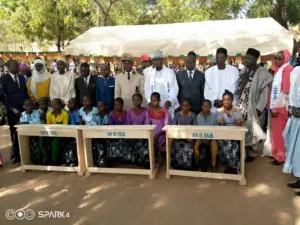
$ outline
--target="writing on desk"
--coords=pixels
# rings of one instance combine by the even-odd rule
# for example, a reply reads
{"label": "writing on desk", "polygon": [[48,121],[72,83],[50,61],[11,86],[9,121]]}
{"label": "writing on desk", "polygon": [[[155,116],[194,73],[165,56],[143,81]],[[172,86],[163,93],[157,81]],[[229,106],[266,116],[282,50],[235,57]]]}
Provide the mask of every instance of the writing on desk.
{"label": "writing on desk", "polygon": [[115,136],[121,137],[125,137],[126,135],[126,133],[124,132],[107,132],[107,136],[112,137],[113,136],[117,137]]}
{"label": "writing on desk", "polygon": [[213,139],[214,138],[214,134],[212,133],[192,133],[192,137],[195,138],[200,138]]}
{"label": "writing on desk", "polygon": [[57,132],[55,131],[47,131],[44,130],[40,131],[40,134],[43,135],[57,135]]}

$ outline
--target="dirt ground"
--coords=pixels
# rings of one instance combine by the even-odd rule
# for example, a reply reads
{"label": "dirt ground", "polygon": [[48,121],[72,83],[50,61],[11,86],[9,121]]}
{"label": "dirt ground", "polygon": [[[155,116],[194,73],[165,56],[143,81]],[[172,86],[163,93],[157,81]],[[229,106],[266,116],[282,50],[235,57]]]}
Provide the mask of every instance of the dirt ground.
{"label": "dirt ground", "polygon": [[[194,178],[174,177],[169,181],[164,178],[165,167],[161,167],[157,179],[149,180],[147,176],[116,175],[102,175],[98,174],[87,177],[79,177],[74,173],[42,172],[20,172],[20,165],[11,165],[9,159],[9,143],[6,138],[0,138],[0,150],[4,155],[4,165],[0,170],[0,225],[20,224],[43,225],[53,224],[58,225],[174,225],[206,225],[210,224],[223,225],[300,225],[300,198],[294,197],[294,191],[286,187],[286,183],[292,181],[292,176],[282,174],[281,167],[269,165],[270,159],[261,157],[252,163],[246,165],[247,187],[240,186],[238,182]],[[36,214],[33,220],[7,220],[5,214],[8,209],[32,209]],[[64,211],[69,218],[43,219],[37,217],[44,211]]]}

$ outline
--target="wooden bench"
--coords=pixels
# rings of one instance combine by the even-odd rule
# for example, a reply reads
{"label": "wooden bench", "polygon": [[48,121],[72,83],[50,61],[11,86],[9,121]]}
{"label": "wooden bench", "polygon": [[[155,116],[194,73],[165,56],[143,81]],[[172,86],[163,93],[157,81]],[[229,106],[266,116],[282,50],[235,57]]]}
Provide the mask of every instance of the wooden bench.
{"label": "wooden bench", "polygon": [[[221,126],[174,126],[168,125],[163,128],[166,132],[166,156],[167,160],[166,171],[166,178],[169,179],[171,175],[183,176],[194,177],[211,178],[215,179],[236,180],[242,185],[246,185],[245,170],[245,134],[247,131],[247,129],[243,127]],[[240,154],[240,174],[234,175],[236,174],[213,173],[209,172],[192,171],[176,170],[171,168],[171,143],[172,139],[205,139],[228,140],[236,140],[240,141],[241,145]]]}
{"label": "wooden bench", "polygon": [[[77,128],[80,126],[64,125],[16,125],[18,133],[18,137],[20,150],[21,162],[21,169],[24,173],[27,170],[55,171],[66,172],[77,172],[79,176],[83,176],[85,169],[85,164],[83,148],[82,131]],[[30,155],[29,142],[29,138],[33,136],[46,137],[72,137],[76,138],[77,147],[78,165],[77,167],[57,166],[33,165],[31,161]]]}
{"label": "wooden bench", "polygon": [[[148,125],[134,126],[132,125],[128,126],[124,125],[122,126],[91,126],[81,127],[83,136],[84,148],[86,164],[86,174],[90,176],[90,173],[102,173],[123,174],[127,174],[148,175],[150,179],[154,179],[156,175],[157,169],[155,168],[154,147],[154,133],[155,125]],[[106,139],[121,139],[119,138],[128,139],[148,139],[149,153],[150,169],[130,168],[111,168],[95,167],[94,165],[92,151],[92,139],[99,139],[97,138]]]}

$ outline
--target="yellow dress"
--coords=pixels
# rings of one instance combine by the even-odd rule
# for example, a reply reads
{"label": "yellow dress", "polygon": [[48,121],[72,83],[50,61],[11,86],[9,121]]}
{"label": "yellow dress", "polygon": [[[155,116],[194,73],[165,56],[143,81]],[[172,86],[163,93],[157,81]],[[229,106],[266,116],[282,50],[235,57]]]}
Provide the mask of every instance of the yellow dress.
{"label": "yellow dress", "polygon": [[39,101],[41,97],[48,97],[48,99],[50,95],[49,94],[50,84],[51,78],[50,78],[43,82],[39,83],[36,84],[36,97],[34,97],[31,91],[31,89],[30,87],[32,78],[30,77],[26,85],[27,87],[28,93],[32,101]]}
{"label": "yellow dress", "polygon": [[61,124],[68,125],[68,114],[65,110],[61,110],[61,113],[56,117],[53,112],[52,110],[52,112],[48,112],[46,116],[47,125],[48,124]]}

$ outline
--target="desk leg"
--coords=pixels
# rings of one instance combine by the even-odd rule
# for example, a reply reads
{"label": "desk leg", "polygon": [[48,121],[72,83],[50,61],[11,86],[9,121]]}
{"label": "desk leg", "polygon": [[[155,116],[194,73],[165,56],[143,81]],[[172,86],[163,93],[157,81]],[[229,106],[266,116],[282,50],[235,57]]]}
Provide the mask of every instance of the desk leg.
{"label": "desk leg", "polygon": [[239,180],[240,185],[246,185],[245,170],[245,141],[244,139],[240,141],[241,150],[240,153],[240,169],[241,177],[240,182]]}
{"label": "desk leg", "polygon": [[171,167],[171,148],[170,150],[171,146],[171,139],[169,139],[168,135],[168,131],[165,132],[167,132],[166,135],[166,162],[167,160],[166,165],[166,179],[170,179],[170,173],[169,171]]}
{"label": "desk leg", "polygon": [[78,174],[79,176],[83,176],[86,169],[86,165],[84,151],[84,147],[82,131],[78,129],[77,132],[76,143],[77,141],[77,148],[78,164],[79,168],[78,169]]}
{"label": "desk leg", "polygon": [[25,172],[25,168],[24,170],[23,165],[30,165],[31,163],[30,153],[29,144],[29,137],[27,136],[22,136],[18,135],[19,148],[21,161],[21,171],[24,172]]}
{"label": "desk leg", "polygon": [[86,176],[90,176],[90,171],[89,173],[88,168],[93,167],[94,165],[92,151],[92,139],[88,138],[84,138],[83,142],[84,144],[84,149],[85,161],[86,169],[85,174]]}
{"label": "desk leg", "polygon": [[155,152],[154,147],[154,136],[153,131],[149,131],[149,136],[148,140],[149,152],[150,170],[149,179],[155,179],[156,174],[157,172],[157,168],[155,168],[155,157],[154,150]]}

